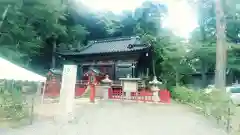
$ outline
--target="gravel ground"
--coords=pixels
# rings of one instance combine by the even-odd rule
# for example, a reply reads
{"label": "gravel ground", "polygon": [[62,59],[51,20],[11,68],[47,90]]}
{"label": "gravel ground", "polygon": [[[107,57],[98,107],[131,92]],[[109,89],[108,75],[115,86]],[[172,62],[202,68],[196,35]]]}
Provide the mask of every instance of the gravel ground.
{"label": "gravel ground", "polygon": [[85,103],[79,103],[76,106],[76,121],[72,123],[61,124],[53,120],[45,119],[37,120],[33,125],[16,129],[6,130],[0,130],[0,135],[225,135],[221,130],[216,128],[208,121],[200,115],[193,112],[192,110],[185,106],[173,103],[171,104],[159,104],[137,103],[128,102],[112,101],[99,101],[95,104]]}

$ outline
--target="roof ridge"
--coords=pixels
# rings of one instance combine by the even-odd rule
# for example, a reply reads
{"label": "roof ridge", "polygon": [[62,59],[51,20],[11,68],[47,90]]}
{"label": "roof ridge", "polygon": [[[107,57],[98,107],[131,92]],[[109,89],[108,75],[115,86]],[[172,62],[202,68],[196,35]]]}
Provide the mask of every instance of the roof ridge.
{"label": "roof ridge", "polygon": [[99,43],[108,42],[121,41],[126,40],[130,40],[135,38],[136,40],[141,39],[137,36],[123,36],[121,37],[116,37],[101,39],[97,40],[93,40],[89,41],[91,43],[89,44]]}
{"label": "roof ridge", "polygon": [[91,47],[94,43],[90,43],[90,44],[84,46],[80,48],[75,50],[75,51],[80,52],[87,49],[87,48]]}
{"label": "roof ridge", "polygon": [[[140,40],[140,37],[138,36],[121,36],[123,37],[108,38],[103,39],[99,40],[95,40],[89,41],[89,44],[85,46],[80,48],[78,51],[80,52],[84,50],[85,50],[90,47],[96,43],[112,42],[118,41],[129,40],[130,40],[134,38],[137,40]],[[142,46],[146,46],[146,44],[141,44],[143,45],[139,44],[136,44],[134,43],[132,48],[135,47],[139,46],[137,45]]]}
{"label": "roof ridge", "polygon": [[85,50],[90,47],[96,43],[112,42],[116,41],[129,40],[135,38],[136,38],[136,40],[140,39],[139,36],[124,36],[122,37],[108,38],[99,40],[95,40],[89,41],[89,45],[88,43],[87,45],[82,47],[78,49],[76,49],[74,50],[80,52],[84,50]]}

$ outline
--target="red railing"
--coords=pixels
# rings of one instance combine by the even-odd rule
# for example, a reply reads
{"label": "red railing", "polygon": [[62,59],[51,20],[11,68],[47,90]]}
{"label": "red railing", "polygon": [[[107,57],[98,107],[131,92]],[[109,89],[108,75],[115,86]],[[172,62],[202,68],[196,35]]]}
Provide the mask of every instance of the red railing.
{"label": "red railing", "polygon": [[[145,90],[138,92],[131,92],[130,97],[126,97],[126,93],[121,90],[123,89],[109,89],[109,98],[112,99],[121,99],[132,100],[147,101],[153,101],[152,99],[153,93],[149,91],[145,91]],[[128,98],[130,99],[127,99]]]}
{"label": "red railing", "polygon": [[[123,89],[111,89],[110,87],[109,92],[109,99],[114,99],[121,100],[119,99],[126,100],[132,100],[146,102],[151,102],[155,101],[153,99],[153,92],[151,91],[144,90],[137,92],[131,92],[130,97],[126,97],[126,93],[121,90]],[[167,90],[162,90],[160,91],[159,92],[159,100],[160,98],[159,102],[170,103],[171,96],[170,98],[170,92]]]}
{"label": "red railing", "polygon": [[[108,94],[110,99],[114,99],[131,100],[147,102],[153,102],[153,92],[149,90],[145,89],[138,90],[138,92],[131,92],[130,96],[126,98],[126,94],[127,93],[123,92],[121,85],[115,86],[117,85],[113,85],[109,90]],[[60,94],[61,83],[59,81],[53,80],[55,81],[48,81],[45,85],[45,90],[44,95],[48,97],[58,97]],[[84,94],[88,84],[88,81],[80,80],[76,82],[75,96],[77,97],[81,96]],[[160,90],[159,93],[159,98],[161,102],[170,103],[171,95],[170,97],[170,92],[167,90]]]}
{"label": "red railing", "polygon": [[[60,94],[61,82],[56,80],[51,80],[53,81],[47,81],[43,87],[46,87],[41,89],[43,90],[44,89],[45,89],[44,94],[45,96],[50,97],[58,97]],[[81,81],[77,81],[76,86],[75,92],[75,96],[78,97],[82,95],[85,91],[87,86],[87,81],[83,80],[79,80]],[[43,94],[43,91],[42,92]]]}
{"label": "red railing", "polygon": [[167,90],[161,90],[159,93],[160,98],[161,102],[168,103],[172,102],[171,101],[171,95],[169,91]]}
{"label": "red railing", "polygon": [[123,93],[122,89],[111,89],[110,87],[109,92],[109,98],[112,99],[121,99],[122,95],[123,97]]}

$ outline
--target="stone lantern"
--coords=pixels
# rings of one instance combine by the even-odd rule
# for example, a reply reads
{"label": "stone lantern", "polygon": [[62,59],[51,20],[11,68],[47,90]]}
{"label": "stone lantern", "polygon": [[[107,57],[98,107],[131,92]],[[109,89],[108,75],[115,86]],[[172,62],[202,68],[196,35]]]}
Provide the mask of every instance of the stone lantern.
{"label": "stone lantern", "polygon": [[101,85],[103,92],[103,97],[105,100],[109,99],[109,89],[112,83],[112,80],[110,80],[108,75],[107,75],[104,77],[106,78],[101,81]]}
{"label": "stone lantern", "polygon": [[154,76],[152,81],[149,82],[149,83],[151,86],[151,91],[153,91],[153,99],[155,102],[160,101],[159,94],[158,94],[160,90],[158,86],[158,85],[162,84],[162,83],[158,81],[156,76]]}

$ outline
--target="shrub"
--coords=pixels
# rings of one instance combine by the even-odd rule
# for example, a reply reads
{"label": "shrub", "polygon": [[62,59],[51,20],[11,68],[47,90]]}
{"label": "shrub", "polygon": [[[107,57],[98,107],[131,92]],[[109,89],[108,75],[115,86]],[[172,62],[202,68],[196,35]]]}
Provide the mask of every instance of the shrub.
{"label": "shrub", "polygon": [[30,95],[34,95],[35,92],[36,94],[37,87],[37,83],[24,81],[4,80],[0,80],[0,119],[4,119],[19,120],[28,116],[29,114],[30,107],[25,101],[25,96]]}
{"label": "shrub", "polygon": [[209,93],[205,93],[204,90],[194,91],[196,90],[189,89],[185,87],[176,87],[170,90],[173,98],[183,103],[185,103],[197,106],[199,108],[201,108],[201,110],[206,116],[210,116],[216,119],[218,123],[223,125],[225,126],[228,131],[231,127],[230,120],[233,114],[234,116],[236,106],[232,104],[230,97],[226,92],[218,90],[213,90],[213,92]]}
{"label": "shrub", "polygon": [[15,91],[11,92],[5,91],[0,93],[0,101],[1,99],[0,108],[0,117],[1,119],[5,119],[18,120],[24,118],[22,117],[26,117],[28,112],[24,106],[23,101],[22,94],[21,96],[20,92]]}

